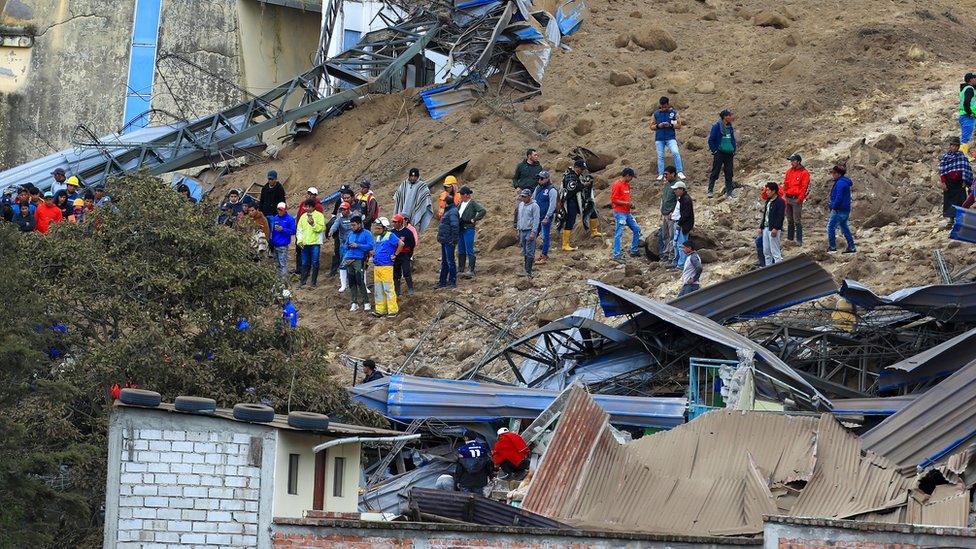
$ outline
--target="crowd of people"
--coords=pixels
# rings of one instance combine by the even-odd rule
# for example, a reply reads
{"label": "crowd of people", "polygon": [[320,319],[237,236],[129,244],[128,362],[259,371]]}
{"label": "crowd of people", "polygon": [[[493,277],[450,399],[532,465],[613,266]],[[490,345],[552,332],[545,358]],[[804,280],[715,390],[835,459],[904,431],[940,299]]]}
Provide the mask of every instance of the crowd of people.
{"label": "crowd of people", "polygon": [[65,222],[70,223],[85,223],[92,213],[98,208],[109,206],[112,201],[102,185],[82,190],[82,186],[77,176],[66,177],[65,170],[58,168],[51,173],[53,179],[51,189],[42,193],[34,183],[26,183],[16,188],[10,187],[4,190],[0,204],[0,213],[3,221],[15,224],[21,232],[38,232],[46,235],[53,223]]}

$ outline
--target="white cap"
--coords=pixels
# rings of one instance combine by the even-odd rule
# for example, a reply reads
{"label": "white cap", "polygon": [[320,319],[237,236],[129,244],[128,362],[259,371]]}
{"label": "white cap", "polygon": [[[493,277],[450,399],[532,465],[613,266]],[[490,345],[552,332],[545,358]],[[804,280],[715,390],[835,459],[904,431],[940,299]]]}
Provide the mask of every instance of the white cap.
{"label": "white cap", "polygon": [[378,223],[382,225],[383,227],[387,228],[391,226],[389,219],[385,217],[380,217],[375,221]]}
{"label": "white cap", "polygon": [[502,435],[502,434],[510,432],[508,428],[502,427],[497,430],[497,435]]}
{"label": "white cap", "polygon": [[686,186],[684,182],[680,181],[677,182],[670,187],[673,189],[686,189]]}
{"label": "white cap", "polygon": [[277,205],[277,209],[287,209],[287,206],[285,202],[279,202]]}
{"label": "white cap", "polygon": [[307,190],[307,192],[318,195],[318,189],[315,187],[309,187]]}
{"label": "white cap", "polygon": [[292,294],[291,293],[289,289],[284,289],[282,292],[282,297],[288,299],[286,298],[290,298]]}

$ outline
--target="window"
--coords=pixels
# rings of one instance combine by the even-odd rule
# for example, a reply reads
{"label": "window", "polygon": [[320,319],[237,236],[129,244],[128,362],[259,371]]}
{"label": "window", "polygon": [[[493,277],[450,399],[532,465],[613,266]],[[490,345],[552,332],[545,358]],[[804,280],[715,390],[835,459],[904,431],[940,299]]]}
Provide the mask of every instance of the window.
{"label": "window", "polygon": [[344,468],[345,458],[341,457],[336,457],[335,459],[333,477],[333,497],[343,497]]}
{"label": "window", "polygon": [[357,45],[360,39],[361,35],[360,31],[345,29],[343,35],[343,51],[347,50]]}
{"label": "window", "polygon": [[289,454],[288,475],[287,493],[290,495],[298,495],[298,482],[299,454]]}

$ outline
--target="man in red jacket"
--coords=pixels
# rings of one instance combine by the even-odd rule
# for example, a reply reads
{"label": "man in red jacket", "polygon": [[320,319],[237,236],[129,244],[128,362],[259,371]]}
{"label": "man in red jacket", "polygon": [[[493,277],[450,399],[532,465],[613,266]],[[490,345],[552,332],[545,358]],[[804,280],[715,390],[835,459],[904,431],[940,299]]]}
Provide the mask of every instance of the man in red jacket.
{"label": "man in red jacket", "polygon": [[38,205],[35,211],[36,230],[43,234],[47,233],[51,223],[62,221],[63,217],[62,211],[58,206],[54,204],[54,197],[51,191],[44,192],[44,202]]}
{"label": "man in red jacket", "polygon": [[529,454],[530,450],[522,437],[516,433],[511,432],[504,427],[497,430],[498,437],[492,452],[492,457],[496,468],[502,470],[503,474],[498,476],[499,479],[504,479],[511,475],[516,475],[527,471],[530,464]]}
{"label": "man in red jacket", "polygon": [[809,189],[810,175],[806,168],[802,165],[802,157],[795,153],[788,158],[792,166],[786,171],[783,182],[782,190],[786,200],[787,240],[791,241],[795,240],[800,246],[803,242],[803,235],[801,219],[802,205],[807,197]]}

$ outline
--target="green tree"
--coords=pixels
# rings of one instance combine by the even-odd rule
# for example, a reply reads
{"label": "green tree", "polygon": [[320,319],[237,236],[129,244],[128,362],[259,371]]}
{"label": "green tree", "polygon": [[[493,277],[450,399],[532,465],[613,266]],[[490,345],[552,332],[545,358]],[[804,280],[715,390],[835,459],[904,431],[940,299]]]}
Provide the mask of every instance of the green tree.
{"label": "green tree", "polygon": [[[0,527],[38,521],[35,545],[100,545],[102,527],[97,519],[104,497],[107,416],[111,408],[107,390],[114,383],[130,383],[162,393],[167,400],[182,394],[214,397],[225,407],[238,402],[268,402],[278,410],[301,409],[327,413],[335,419],[377,425],[383,420],[361,406],[353,406],[341,386],[329,378],[325,347],[306,329],[284,329],[280,324],[279,283],[270,261],[254,259],[244,232],[215,224],[218,212],[212,204],[192,205],[159,180],[141,175],[112,180],[109,187],[117,199],[113,208],[103,208],[84,224],[57,223],[47,236],[4,234],[3,255],[19,258],[16,263],[5,262],[3,297],[23,320],[3,331],[15,340],[1,352],[14,354],[21,365],[8,374],[21,381],[0,386],[0,401],[11,404],[0,415],[0,426],[16,445],[46,457],[42,471],[65,471],[71,488],[60,492],[67,499],[50,505],[59,514],[55,522],[0,510]],[[24,469],[11,477],[57,491],[57,483]],[[28,502],[15,492],[1,494],[19,501],[25,510]],[[248,320],[249,329],[237,329],[240,319]],[[43,350],[56,349],[52,360]]]}

